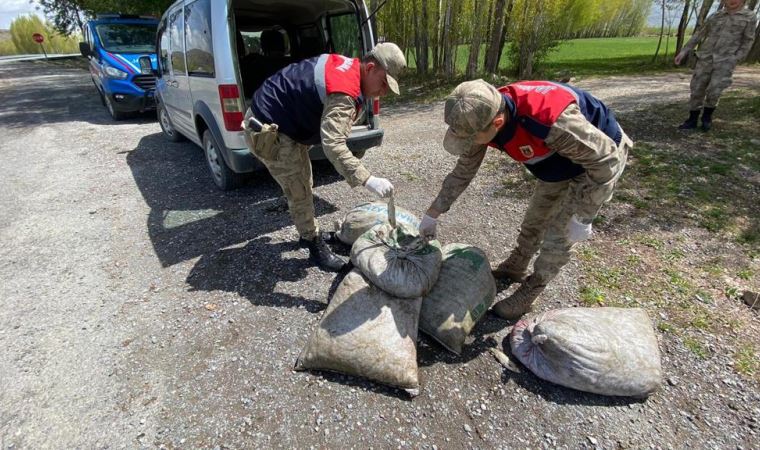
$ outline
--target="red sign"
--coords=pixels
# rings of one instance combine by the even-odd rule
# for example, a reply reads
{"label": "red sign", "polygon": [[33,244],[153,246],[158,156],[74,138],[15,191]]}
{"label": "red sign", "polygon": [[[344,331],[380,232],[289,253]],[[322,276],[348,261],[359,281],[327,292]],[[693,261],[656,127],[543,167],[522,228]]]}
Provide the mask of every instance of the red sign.
{"label": "red sign", "polygon": [[33,39],[36,43],[40,43],[40,44],[44,42],[44,38],[42,34],[38,33],[34,33],[33,35]]}

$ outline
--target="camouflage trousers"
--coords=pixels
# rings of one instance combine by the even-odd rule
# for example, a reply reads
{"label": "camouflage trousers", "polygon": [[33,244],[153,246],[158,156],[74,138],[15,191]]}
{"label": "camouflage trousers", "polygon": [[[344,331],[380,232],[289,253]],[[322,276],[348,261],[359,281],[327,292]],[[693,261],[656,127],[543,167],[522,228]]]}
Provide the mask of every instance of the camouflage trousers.
{"label": "camouflage trousers", "polygon": [[[517,240],[517,245],[510,258],[515,257],[515,268],[526,268],[537,251],[538,256],[534,263],[531,285],[544,286],[557,276],[562,267],[571,259],[573,243],[568,238],[570,219],[578,212],[581,201],[592,183],[584,173],[571,179],[558,182],[547,182],[538,180],[527,210],[522,222]],[[618,151],[622,153],[620,157],[624,162],[633,143],[624,132]],[[611,181],[615,186],[626,165],[622,164],[618,173]],[[609,201],[612,195],[611,191],[609,195],[604,201]],[[611,140],[608,145],[616,145]]]}
{"label": "camouflage trousers", "polygon": [[710,58],[699,59],[694,69],[690,85],[690,92],[689,109],[692,111],[699,110],[703,107],[711,108],[715,108],[723,91],[732,84],[732,75],[736,65],[731,61],[719,62],[715,62]]}
{"label": "camouflage trousers", "polygon": [[319,230],[315,215],[312,168],[307,146],[299,143],[282,133],[278,133],[277,140],[272,148],[266,150],[266,154],[256,150],[252,151],[266,167],[271,175],[281,187],[288,203],[289,213],[301,238],[310,240],[317,236]]}

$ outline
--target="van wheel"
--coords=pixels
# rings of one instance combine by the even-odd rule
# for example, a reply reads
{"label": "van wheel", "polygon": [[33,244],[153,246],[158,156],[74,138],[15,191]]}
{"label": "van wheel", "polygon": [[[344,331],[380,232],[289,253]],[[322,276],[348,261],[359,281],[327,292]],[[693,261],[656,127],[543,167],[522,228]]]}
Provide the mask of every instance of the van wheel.
{"label": "van wheel", "polygon": [[107,109],[113,120],[118,121],[122,120],[128,117],[126,113],[116,110],[113,104],[113,100],[111,100],[110,96],[104,94],[104,98]]}
{"label": "van wheel", "polygon": [[165,138],[172,142],[179,142],[183,140],[184,136],[179,133],[173,126],[169,117],[168,113],[162,103],[158,102],[157,114],[159,123]]}
{"label": "van wheel", "polygon": [[203,136],[203,147],[208,167],[211,173],[214,183],[220,190],[227,191],[232,190],[240,186],[244,180],[244,176],[233,172],[226,164],[221,153],[221,147],[217,142],[209,130],[205,130]]}

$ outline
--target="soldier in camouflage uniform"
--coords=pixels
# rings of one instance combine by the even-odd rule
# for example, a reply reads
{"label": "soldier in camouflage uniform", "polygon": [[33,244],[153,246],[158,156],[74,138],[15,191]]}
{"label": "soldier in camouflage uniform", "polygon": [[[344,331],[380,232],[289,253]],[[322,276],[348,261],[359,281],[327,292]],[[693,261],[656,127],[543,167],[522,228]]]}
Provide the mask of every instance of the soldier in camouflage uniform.
{"label": "soldier in camouflage uniform", "polygon": [[[572,246],[576,242],[590,238],[593,220],[603,203],[610,199],[617,181],[624,169],[628,152],[633,144],[618,124],[612,112],[601,102],[583,90],[564,84],[542,81],[519,82],[497,89],[481,79],[460,84],[446,100],[444,115],[449,128],[443,143],[444,149],[458,157],[456,166],[444,180],[439,193],[426,212],[420,226],[420,234],[435,237],[439,215],[447,211],[476,175],[489,146],[505,152],[512,158],[520,162],[539,179],[521,226],[516,248],[493,272],[494,276],[522,283],[512,296],[494,305],[493,310],[503,318],[514,319],[529,311],[533,302],[569,260]],[[533,266],[533,273],[528,277],[528,264],[538,250],[538,257]]]}
{"label": "soldier in camouflage uniform", "polygon": [[702,111],[702,130],[709,131],[713,114],[721,94],[732,82],[732,75],[737,63],[745,58],[752,47],[757,19],[754,12],[744,7],[745,0],[725,0],[723,8],[708,18],[703,25],[699,28],[676,56],[674,62],[678,66],[698,44],[697,59],[690,85],[691,94],[689,104],[690,114],[688,119],[678,129],[696,129],[700,111]]}
{"label": "soldier in camouflage uniform", "polygon": [[340,271],[348,261],[333,253],[326,244],[315,218],[312,169],[308,153],[309,146],[320,143],[328,159],[352,187],[361,185],[380,197],[392,195],[393,186],[389,180],[373,176],[349,150],[346,141],[365,100],[386,95],[389,89],[398,95],[398,84],[395,78],[406,65],[403,53],[394,43],[381,43],[360,61],[337,54],[325,54],[289,65],[266,80],[253,96],[251,108],[247,111],[244,126],[246,141],[251,151],[266,167],[281,187],[288,201],[289,211],[300,237],[299,244],[309,249],[312,261],[325,270]]}

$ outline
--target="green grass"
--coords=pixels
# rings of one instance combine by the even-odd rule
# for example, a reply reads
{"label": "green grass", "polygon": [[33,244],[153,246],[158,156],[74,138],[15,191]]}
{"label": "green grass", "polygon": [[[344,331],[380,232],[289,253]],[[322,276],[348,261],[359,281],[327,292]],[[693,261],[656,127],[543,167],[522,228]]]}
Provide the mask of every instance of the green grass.
{"label": "green grass", "polygon": [[701,359],[706,359],[709,355],[709,351],[706,347],[696,340],[687,336],[683,341],[685,346],[696,356]]}
{"label": "green grass", "polygon": [[738,349],[735,355],[735,367],[738,372],[747,376],[751,376],[760,373],[760,359],[757,354],[757,353],[752,345],[744,345]]}
{"label": "green grass", "polygon": [[[632,74],[670,70],[676,70],[671,63],[674,41],[671,39],[671,49],[668,56],[664,58],[664,42],[657,62],[651,63],[657,44],[657,37],[629,37],[627,38],[598,38],[569,40],[562,43],[548,55],[544,63],[535,68],[533,79],[557,79],[565,77],[585,77],[592,76]],[[464,80],[464,75],[469,54],[469,45],[460,45],[456,54],[456,75],[452,80],[430,74],[426,77],[419,77],[416,73],[416,60],[410,56],[408,63],[409,67],[401,82],[404,89],[401,98],[389,98],[387,103],[412,100],[425,102],[441,99],[451,91],[454,86]],[[505,84],[516,79],[509,61],[509,45],[505,45],[498,71],[501,76],[491,82],[497,84]],[[485,45],[481,48],[479,68],[483,66],[486,50]]]}

